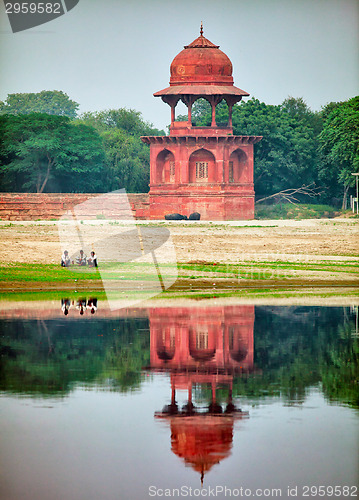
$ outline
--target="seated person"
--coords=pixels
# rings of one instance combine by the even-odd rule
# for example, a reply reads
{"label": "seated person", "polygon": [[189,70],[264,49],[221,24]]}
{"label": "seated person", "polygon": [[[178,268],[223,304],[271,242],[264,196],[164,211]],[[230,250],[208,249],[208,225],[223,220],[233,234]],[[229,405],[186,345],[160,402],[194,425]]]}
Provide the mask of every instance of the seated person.
{"label": "seated person", "polygon": [[95,313],[97,310],[97,298],[89,298],[87,302],[87,308],[90,309],[91,314],[95,314]]}
{"label": "seated person", "polygon": [[86,309],[86,299],[79,299],[77,300],[76,309],[79,310],[80,315],[83,315]]}
{"label": "seated person", "polygon": [[61,260],[61,266],[64,267],[69,267],[71,265],[71,261],[67,251],[66,249],[62,255]]}
{"label": "seated person", "polygon": [[87,262],[87,258],[83,250],[80,250],[80,254],[79,255],[76,259],[76,264],[81,266],[85,266]]}
{"label": "seated person", "polygon": [[97,262],[97,257],[95,253],[92,250],[90,258],[88,260],[89,267],[98,267]]}
{"label": "seated person", "polygon": [[61,306],[61,308],[64,314],[64,315],[68,315],[69,311],[69,310],[71,307],[72,306],[71,301],[70,299],[61,299],[62,308]]}

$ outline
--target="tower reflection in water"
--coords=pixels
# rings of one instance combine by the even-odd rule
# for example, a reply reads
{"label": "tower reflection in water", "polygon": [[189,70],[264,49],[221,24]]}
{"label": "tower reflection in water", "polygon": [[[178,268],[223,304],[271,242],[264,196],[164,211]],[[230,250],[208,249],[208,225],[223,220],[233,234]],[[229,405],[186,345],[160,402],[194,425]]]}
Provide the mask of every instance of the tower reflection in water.
{"label": "tower reflection in water", "polygon": [[[202,483],[206,472],[231,454],[234,425],[235,420],[248,417],[248,413],[237,408],[232,400],[232,392],[233,378],[253,371],[253,348],[254,306],[230,307],[232,306],[204,308],[158,308],[149,311],[151,339],[151,369],[155,371],[169,372],[171,383],[171,403],[155,414],[155,418],[166,420],[170,426],[172,451],[188,465],[200,473]],[[194,404],[192,394],[193,389],[203,389],[211,387],[210,395],[205,405]],[[180,408],[176,400],[176,390],[188,390],[187,403]],[[217,400],[217,390],[224,387],[228,390],[226,404],[220,404]]]}

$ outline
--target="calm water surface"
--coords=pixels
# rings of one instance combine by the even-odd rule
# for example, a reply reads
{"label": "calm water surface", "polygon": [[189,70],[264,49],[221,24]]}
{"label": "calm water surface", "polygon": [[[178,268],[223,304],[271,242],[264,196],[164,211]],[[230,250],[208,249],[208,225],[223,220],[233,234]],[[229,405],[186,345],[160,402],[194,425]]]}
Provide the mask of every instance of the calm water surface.
{"label": "calm water surface", "polygon": [[[234,306],[192,307],[166,307],[127,311],[116,317],[101,313],[101,304],[92,315],[88,309],[82,316],[74,303],[65,317],[59,304],[58,313],[37,314],[21,308],[0,318],[1,340],[0,399],[1,447],[1,500],[137,500],[162,497],[267,498],[307,498],[357,498],[359,413],[358,368],[359,344],[356,312],[353,308]],[[314,488],[324,485],[325,497]],[[331,495],[333,487],[337,486],[336,495]]]}

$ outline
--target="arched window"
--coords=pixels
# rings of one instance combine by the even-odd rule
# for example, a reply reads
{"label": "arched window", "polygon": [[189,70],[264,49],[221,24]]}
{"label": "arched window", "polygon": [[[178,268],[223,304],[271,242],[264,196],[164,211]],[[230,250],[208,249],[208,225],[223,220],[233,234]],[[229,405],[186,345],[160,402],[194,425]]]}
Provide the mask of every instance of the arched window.
{"label": "arched window", "polygon": [[189,161],[189,183],[202,183],[215,182],[215,177],[216,175],[215,170],[216,164],[214,155],[209,151],[204,149],[200,149],[191,154]]}
{"label": "arched window", "polygon": [[229,183],[238,183],[243,181],[243,175],[247,162],[247,156],[245,152],[240,149],[236,149],[238,150],[233,151],[229,158],[228,169],[228,179]]}
{"label": "arched window", "polygon": [[248,353],[248,347],[244,341],[242,337],[241,327],[238,325],[229,325],[228,330],[228,335],[230,355],[233,360],[239,362],[243,361],[247,357]]}
{"label": "arched window", "polygon": [[169,361],[174,357],[176,345],[175,347],[175,329],[172,327],[164,327],[162,330],[157,332],[157,343],[156,341],[157,354],[160,359],[164,361]]}
{"label": "arched window", "polygon": [[190,354],[193,359],[197,361],[208,361],[214,357],[216,352],[216,347],[217,337],[215,328],[213,326],[204,324],[199,324],[191,328],[190,327],[189,338],[189,348]]}
{"label": "arched window", "polygon": [[175,163],[175,159],[173,153],[166,149],[164,149],[158,154],[156,162],[156,183],[161,184],[174,183],[175,181],[176,172]]}

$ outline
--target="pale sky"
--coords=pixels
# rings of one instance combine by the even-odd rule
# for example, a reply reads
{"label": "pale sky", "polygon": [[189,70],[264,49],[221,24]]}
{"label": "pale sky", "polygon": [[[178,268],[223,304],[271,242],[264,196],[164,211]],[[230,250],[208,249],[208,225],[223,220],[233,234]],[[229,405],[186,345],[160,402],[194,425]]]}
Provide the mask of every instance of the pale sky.
{"label": "pale sky", "polygon": [[[126,107],[141,111],[145,120],[152,122],[156,127],[163,128],[170,122],[170,108],[151,94],[168,86],[170,63],[179,52],[199,35],[200,21],[204,23],[204,36],[219,46],[232,60],[234,84],[267,104],[280,104],[287,96],[302,97],[312,109],[317,110],[330,101],[342,101],[359,94],[359,0],[140,0],[131,2],[120,0],[80,0],[77,6],[59,18],[36,28],[13,34],[4,9],[4,3],[0,1],[0,100],[4,100],[9,93],[62,90],[79,103],[81,112]],[[177,113],[183,113],[179,107]]]}

